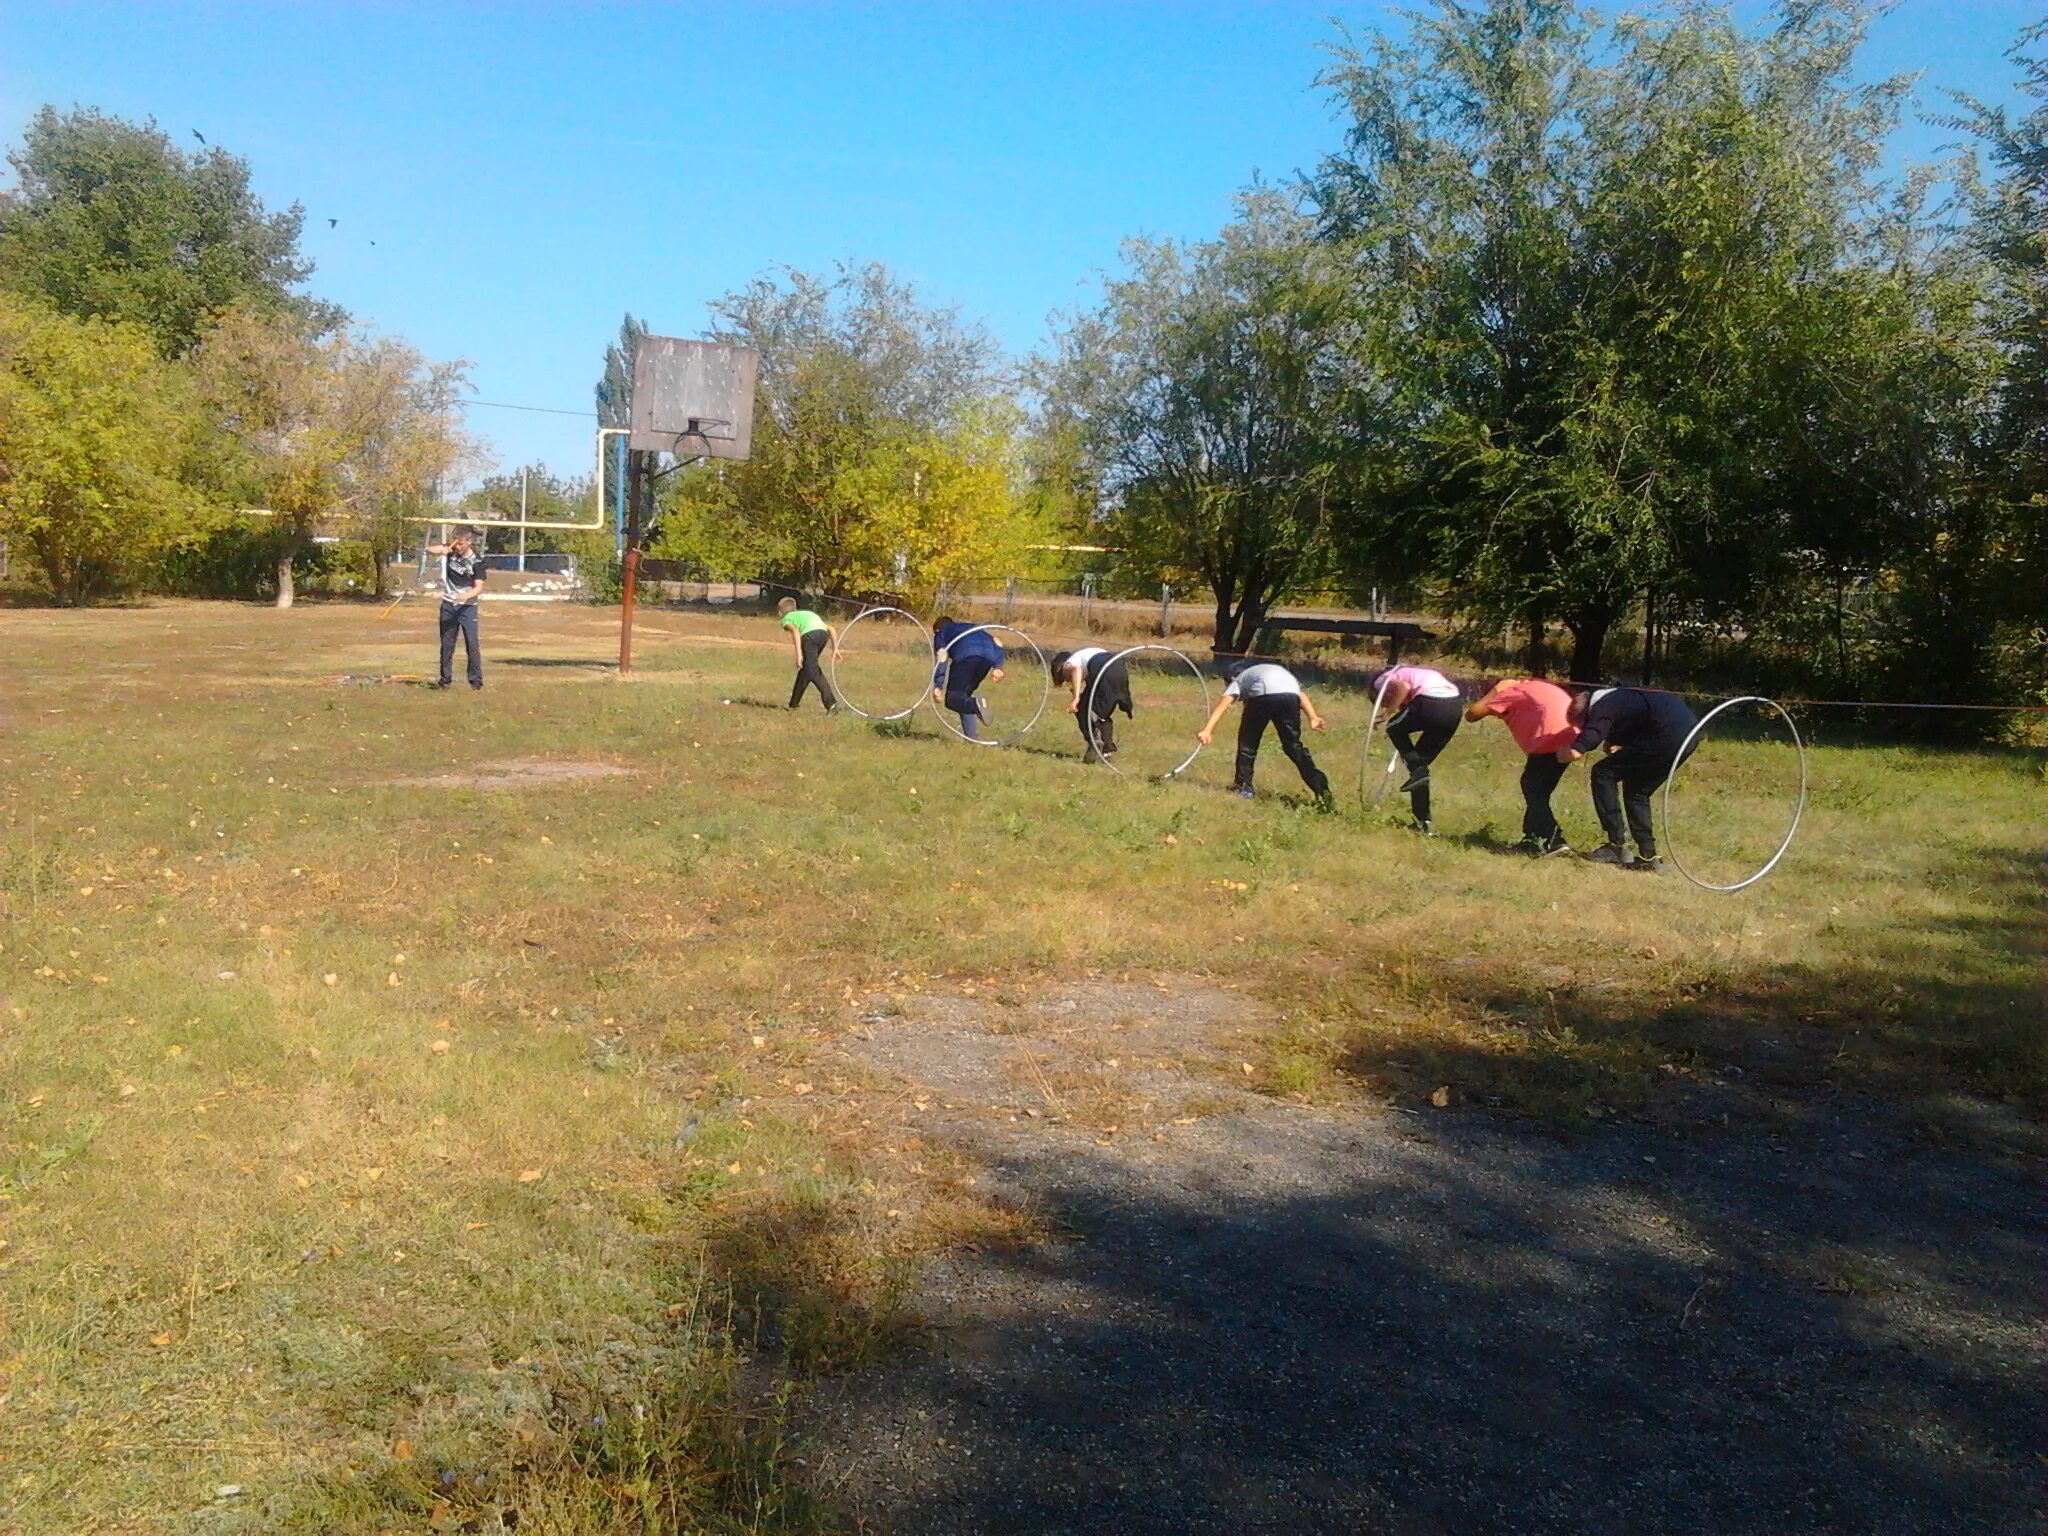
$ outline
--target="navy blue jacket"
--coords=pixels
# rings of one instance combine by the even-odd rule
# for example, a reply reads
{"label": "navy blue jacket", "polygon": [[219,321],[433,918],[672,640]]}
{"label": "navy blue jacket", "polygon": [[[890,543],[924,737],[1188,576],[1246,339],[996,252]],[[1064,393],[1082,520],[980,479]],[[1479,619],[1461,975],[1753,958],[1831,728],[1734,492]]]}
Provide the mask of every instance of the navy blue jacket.
{"label": "navy blue jacket", "polygon": [[1572,748],[1584,754],[1608,743],[1648,756],[1675,756],[1698,719],[1684,700],[1672,694],[1633,688],[1613,688],[1590,707]]}

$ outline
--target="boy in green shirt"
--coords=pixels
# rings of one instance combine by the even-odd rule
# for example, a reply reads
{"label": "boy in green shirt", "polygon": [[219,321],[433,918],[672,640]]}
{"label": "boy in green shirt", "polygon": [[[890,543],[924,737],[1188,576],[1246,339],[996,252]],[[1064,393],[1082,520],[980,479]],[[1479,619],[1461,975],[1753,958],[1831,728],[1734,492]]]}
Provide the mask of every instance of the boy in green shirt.
{"label": "boy in green shirt", "polygon": [[835,662],[840,659],[835,630],[814,612],[800,607],[793,598],[783,598],[777,604],[780,626],[789,632],[797,673],[788,706],[791,711],[799,707],[807,686],[815,686],[827,713],[836,711],[840,704],[820,664],[820,658],[827,644],[832,644]]}

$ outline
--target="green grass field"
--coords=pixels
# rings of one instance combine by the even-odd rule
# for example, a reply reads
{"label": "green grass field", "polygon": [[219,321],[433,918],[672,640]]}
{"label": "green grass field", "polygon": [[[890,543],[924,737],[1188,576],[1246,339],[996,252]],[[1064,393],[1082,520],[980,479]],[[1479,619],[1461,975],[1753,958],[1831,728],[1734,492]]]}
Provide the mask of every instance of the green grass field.
{"label": "green grass field", "polygon": [[[1072,974],[1227,981],[1275,1010],[1249,1078],[1270,1094],[1493,1106],[1577,1130],[1614,1114],[1683,1114],[1686,1085],[1733,1071],[1786,1103],[1829,1090],[1899,1098],[1946,1136],[1978,1105],[2037,1113],[2043,1090],[2043,778],[2035,755],[1816,743],[1806,830],[1777,875],[1734,897],[1579,863],[1515,858],[1517,754],[1498,726],[1466,727],[1438,767],[1435,840],[1358,810],[1365,698],[1331,691],[1315,749],[1340,787],[1341,814],[1318,817],[1269,742],[1255,805],[1229,797],[1227,737],[1168,785],[1085,767],[1061,701],[1017,748],[970,748],[923,714],[896,728],[785,710],[788,648],[763,620],[650,612],[629,684],[614,677],[615,614],[507,603],[487,610],[488,691],[339,680],[431,671],[429,620],[411,608],[165,605],[92,613],[0,612],[10,677],[0,712],[0,968],[5,1422],[0,1531],[364,1532],[472,1529],[516,1506],[522,1533],[832,1530],[781,1435],[777,1381],[881,1358],[917,1257],[964,1239],[1030,1240],[1022,1218],[982,1202],[973,1168],[873,1130],[891,1089],[829,1049],[868,1000],[927,989],[1031,989]],[[1712,873],[1762,857],[1789,812],[1792,754],[1764,731],[1715,740],[1685,772],[1687,854]],[[1200,720],[1194,683],[1147,675],[1122,759],[1136,769],[1177,760]],[[922,658],[877,647],[848,660],[848,685],[915,691]],[[1592,842],[1583,767],[1559,791],[1568,832]],[[1020,666],[993,693],[1005,717],[1036,703],[1039,679]]]}

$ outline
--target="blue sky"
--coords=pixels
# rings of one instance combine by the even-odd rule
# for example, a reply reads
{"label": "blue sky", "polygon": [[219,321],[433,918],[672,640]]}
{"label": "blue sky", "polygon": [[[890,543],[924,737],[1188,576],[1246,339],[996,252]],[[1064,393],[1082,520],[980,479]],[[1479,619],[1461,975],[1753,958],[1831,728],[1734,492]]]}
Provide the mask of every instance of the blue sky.
{"label": "blue sky", "polygon": [[[587,411],[603,347],[629,308],[659,332],[698,334],[706,301],[778,262],[818,270],[840,259],[875,259],[989,326],[1014,351],[1038,344],[1050,313],[1080,303],[1128,234],[1205,237],[1227,217],[1232,194],[1257,172],[1275,180],[1313,165],[1340,132],[1313,80],[1334,12],[1359,30],[1381,23],[1391,8],[1320,3],[644,6],[622,5],[139,5],[0,0],[0,135],[9,145],[40,103],[89,104],[128,118],[153,116],[190,147],[192,129],[252,161],[259,193],[272,205],[305,204],[316,291],[439,358],[468,358],[479,399]],[[1876,26],[1866,73],[1920,72],[1927,108],[1941,110],[1940,85],[2010,102],[2014,70],[2000,57],[2041,0],[1908,0]],[[572,473],[588,465],[589,422],[476,406],[470,420],[504,467],[536,459]],[[1897,155],[1926,156],[1954,134],[1915,123],[1902,132]]]}

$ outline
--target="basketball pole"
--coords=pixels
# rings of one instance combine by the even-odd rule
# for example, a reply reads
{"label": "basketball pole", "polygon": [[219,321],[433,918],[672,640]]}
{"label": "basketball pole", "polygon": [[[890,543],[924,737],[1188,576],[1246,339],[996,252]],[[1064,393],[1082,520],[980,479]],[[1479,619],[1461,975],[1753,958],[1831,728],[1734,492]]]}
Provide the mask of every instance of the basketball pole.
{"label": "basketball pole", "polygon": [[648,483],[647,468],[648,454],[641,450],[629,450],[627,458],[627,522],[624,557],[622,564],[622,607],[618,674],[622,677],[630,676],[632,671],[632,640],[640,549],[641,502]]}

